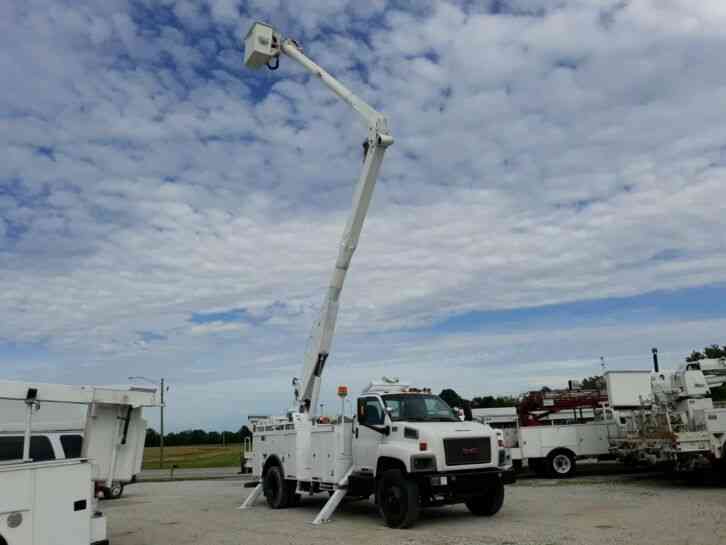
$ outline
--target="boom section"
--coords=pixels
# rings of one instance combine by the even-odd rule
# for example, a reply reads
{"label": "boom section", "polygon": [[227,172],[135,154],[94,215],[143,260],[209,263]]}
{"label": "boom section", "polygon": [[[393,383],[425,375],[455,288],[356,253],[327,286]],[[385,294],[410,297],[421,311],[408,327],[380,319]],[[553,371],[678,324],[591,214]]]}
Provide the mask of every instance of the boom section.
{"label": "boom section", "polygon": [[368,137],[364,145],[365,155],[362,171],[355,187],[352,204],[352,210],[344,230],[333,272],[319,316],[314,325],[305,358],[302,377],[293,381],[295,398],[299,411],[313,418],[316,413],[322,374],[330,352],[337,319],[340,296],[349,267],[358,242],[369,207],[386,148],[394,142],[388,128],[386,117],[357,96],[322,68],[306,56],[293,40],[287,39],[282,42],[281,51],[315,75],[339,97],[361,115],[368,128]]}

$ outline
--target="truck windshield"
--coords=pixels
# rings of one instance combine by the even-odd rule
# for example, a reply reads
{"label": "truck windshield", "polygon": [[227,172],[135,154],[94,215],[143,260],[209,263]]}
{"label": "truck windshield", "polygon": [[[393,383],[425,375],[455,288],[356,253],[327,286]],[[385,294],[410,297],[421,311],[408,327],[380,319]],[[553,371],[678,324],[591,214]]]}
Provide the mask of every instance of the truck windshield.
{"label": "truck windshield", "polygon": [[382,397],[392,421],[420,421],[443,422],[456,422],[460,421],[452,409],[442,400],[438,396],[421,394],[394,394],[390,395],[383,395]]}

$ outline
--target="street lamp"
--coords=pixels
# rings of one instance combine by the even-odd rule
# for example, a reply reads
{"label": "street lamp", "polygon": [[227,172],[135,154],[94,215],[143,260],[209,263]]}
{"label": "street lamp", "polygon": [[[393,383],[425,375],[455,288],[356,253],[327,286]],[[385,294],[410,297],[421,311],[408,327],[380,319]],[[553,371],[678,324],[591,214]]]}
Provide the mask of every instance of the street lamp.
{"label": "street lamp", "polygon": [[160,410],[160,469],[163,469],[164,465],[164,414],[165,404],[164,400],[165,392],[165,380],[163,377],[158,381],[142,376],[129,376],[127,380],[142,380],[155,385],[160,384],[161,399]]}

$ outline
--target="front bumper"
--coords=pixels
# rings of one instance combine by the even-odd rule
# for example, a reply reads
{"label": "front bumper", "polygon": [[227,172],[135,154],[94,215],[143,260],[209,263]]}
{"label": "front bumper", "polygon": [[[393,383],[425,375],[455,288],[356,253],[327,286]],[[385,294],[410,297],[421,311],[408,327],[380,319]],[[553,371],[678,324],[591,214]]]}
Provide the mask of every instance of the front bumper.
{"label": "front bumper", "polygon": [[457,471],[423,474],[412,474],[417,480],[424,505],[430,506],[456,503],[460,503],[470,498],[486,495],[493,485],[499,482],[506,483],[503,472],[497,468],[483,470],[467,471]]}

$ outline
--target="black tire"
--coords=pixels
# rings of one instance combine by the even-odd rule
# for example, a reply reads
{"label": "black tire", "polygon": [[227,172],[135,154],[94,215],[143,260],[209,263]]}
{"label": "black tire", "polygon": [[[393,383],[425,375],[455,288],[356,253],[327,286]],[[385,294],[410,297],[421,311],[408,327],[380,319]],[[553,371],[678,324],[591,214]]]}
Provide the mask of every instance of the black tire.
{"label": "black tire", "polygon": [[523,462],[520,458],[520,460],[513,460],[512,464],[513,466],[513,470],[517,473],[521,473],[523,470]]}
{"label": "black tire", "polygon": [[290,494],[288,485],[283,476],[282,469],[278,466],[274,466],[268,469],[263,481],[263,490],[268,506],[273,509],[282,509],[288,507],[290,500]]}
{"label": "black tire", "polygon": [[568,478],[574,476],[576,469],[576,460],[574,456],[571,452],[564,450],[555,450],[548,455],[546,465],[549,476],[553,478]]}
{"label": "black tire", "polygon": [[391,469],[384,472],[379,481],[377,489],[377,502],[380,514],[387,526],[396,529],[410,528],[417,520],[420,512],[419,501],[419,492],[418,485],[415,481],[408,479],[402,471],[397,469]]}
{"label": "black tire", "polygon": [[503,506],[504,498],[504,485],[498,477],[486,491],[486,494],[469,499],[465,503],[467,507],[474,516],[492,516],[498,513]]}

